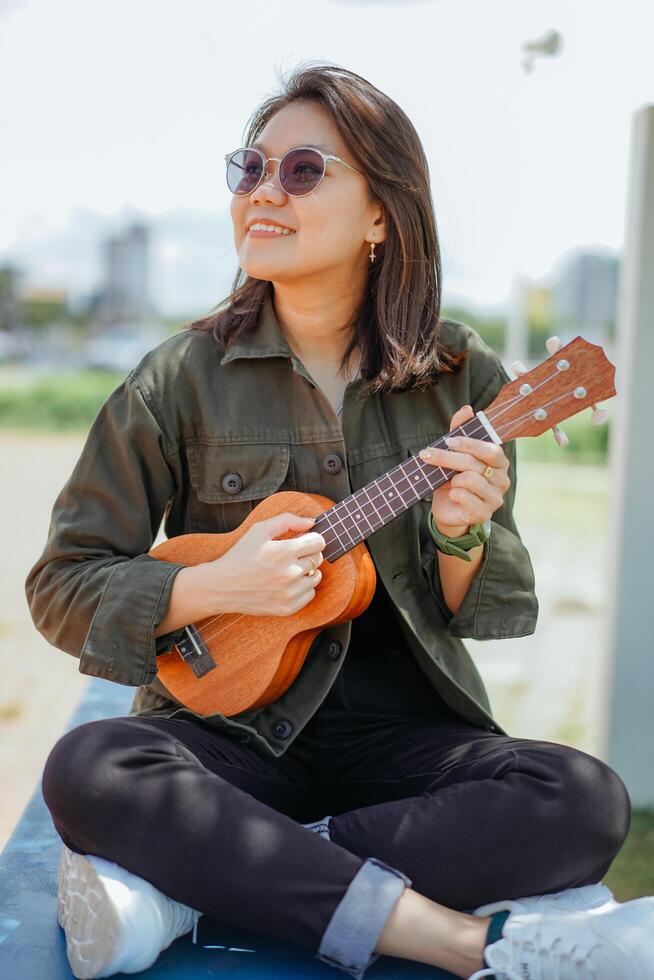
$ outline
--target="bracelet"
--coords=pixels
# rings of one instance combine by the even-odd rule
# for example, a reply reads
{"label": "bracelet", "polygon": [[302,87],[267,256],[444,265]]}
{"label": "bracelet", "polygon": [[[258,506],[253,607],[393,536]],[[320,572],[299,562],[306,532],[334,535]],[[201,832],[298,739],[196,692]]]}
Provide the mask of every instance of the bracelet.
{"label": "bracelet", "polygon": [[[452,538],[439,531],[434,524],[433,513],[430,509],[428,517],[428,524],[429,530],[438,550],[445,554],[458,557],[467,562],[471,562],[473,558],[467,553],[470,548],[478,546],[480,542],[475,539],[475,533],[483,526],[479,524],[470,526],[467,532],[457,538]],[[455,543],[458,541],[465,541],[468,547],[460,547]]]}

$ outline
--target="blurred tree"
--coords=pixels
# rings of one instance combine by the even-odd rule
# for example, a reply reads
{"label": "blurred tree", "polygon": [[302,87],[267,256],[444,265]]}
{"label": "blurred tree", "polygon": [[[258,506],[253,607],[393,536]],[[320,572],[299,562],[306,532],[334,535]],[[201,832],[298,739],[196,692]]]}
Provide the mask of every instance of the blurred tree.
{"label": "blurred tree", "polygon": [[489,346],[501,354],[504,348],[504,341],[506,329],[506,321],[504,317],[494,317],[484,318],[462,307],[448,306],[441,309],[441,319],[451,319],[465,324],[475,329]]}
{"label": "blurred tree", "polygon": [[20,324],[20,312],[18,298],[18,281],[22,273],[18,267],[6,263],[0,266],[0,330],[14,331]]}
{"label": "blurred tree", "polygon": [[70,321],[70,316],[68,308],[68,298],[65,290],[43,289],[31,290],[23,294],[20,300],[20,305],[22,313],[22,320],[25,326],[32,329],[38,329],[50,326],[54,323],[66,323]]}

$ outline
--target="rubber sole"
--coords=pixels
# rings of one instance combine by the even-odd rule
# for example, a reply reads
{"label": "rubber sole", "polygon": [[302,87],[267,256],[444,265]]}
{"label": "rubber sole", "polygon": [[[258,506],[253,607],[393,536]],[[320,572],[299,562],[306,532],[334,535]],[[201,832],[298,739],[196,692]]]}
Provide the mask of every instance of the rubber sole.
{"label": "rubber sole", "polygon": [[57,913],[58,922],[65,932],[68,961],[74,977],[83,980],[98,977],[115,956],[118,950],[123,927],[104,887],[92,865],[85,856],[72,851],[64,844],[59,867]]}

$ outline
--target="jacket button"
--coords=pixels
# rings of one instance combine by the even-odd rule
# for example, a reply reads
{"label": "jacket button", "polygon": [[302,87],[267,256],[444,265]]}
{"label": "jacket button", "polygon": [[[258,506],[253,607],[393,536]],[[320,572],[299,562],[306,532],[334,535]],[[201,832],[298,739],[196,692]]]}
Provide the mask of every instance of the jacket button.
{"label": "jacket button", "polygon": [[330,454],[325,457],[323,465],[326,471],[335,474],[341,471],[343,464],[341,458],[338,454]]}
{"label": "jacket button", "polygon": [[291,722],[286,719],[282,719],[275,723],[273,730],[273,734],[278,738],[283,739],[289,736],[293,729]]}
{"label": "jacket button", "polygon": [[342,644],[338,641],[331,641],[327,649],[327,655],[330,660],[336,660],[342,652]]}
{"label": "jacket button", "polygon": [[224,491],[229,494],[234,494],[239,492],[243,486],[243,481],[239,474],[235,473],[228,473],[222,478],[221,485]]}

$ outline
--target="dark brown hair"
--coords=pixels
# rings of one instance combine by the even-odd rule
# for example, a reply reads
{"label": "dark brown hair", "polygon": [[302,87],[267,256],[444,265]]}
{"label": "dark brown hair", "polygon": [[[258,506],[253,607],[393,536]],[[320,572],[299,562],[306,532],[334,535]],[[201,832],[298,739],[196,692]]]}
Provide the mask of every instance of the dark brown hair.
{"label": "dark brown hair", "polygon": [[[390,98],[360,75],[333,65],[308,62],[297,66],[287,78],[281,77],[281,92],[266,99],[253,113],[245,129],[243,145],[254,143],[271,117],[286,105],[299,100],[315,102],[330,114],[356,165],[366,175],[370,200],[380,200],[385,210],[386,240],[378,244],[374,262],[369,264],[368,286],[354,324],[351,342],[344,354],[340,369],[344,369],[356,344],[361,348],[361,377],[368,380],[366,391],[397,391],[429,385],[440,373],[459,371],[467,353],[447,352],[439,338],[441,294],[441,261],[427,160],[416,130],[404,111]],[[239,266],[230,295],[216,307],[218,311],[191,323],[187,329],[212,330],[217,341],[224,346],[235,336],[243,337],[255,325],[263,301],[274,293],[271,282],[246,276]]]}

